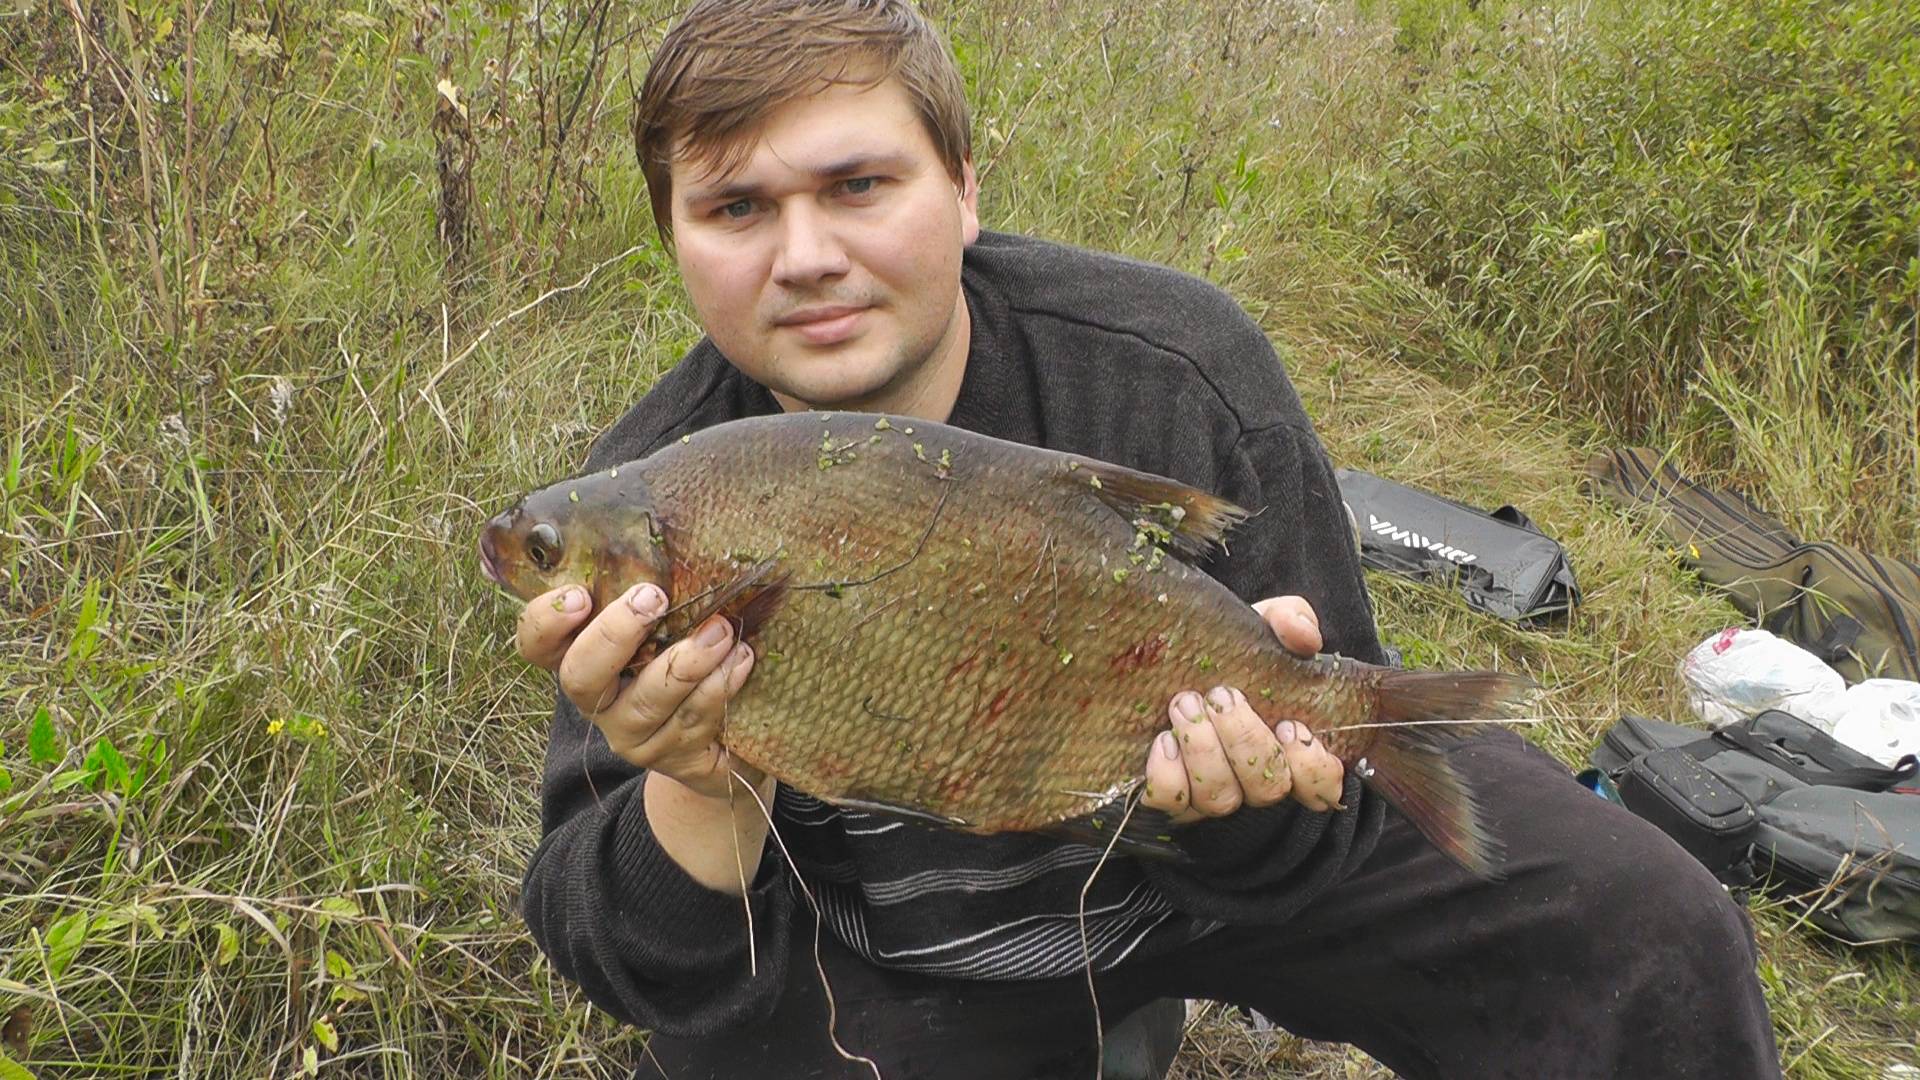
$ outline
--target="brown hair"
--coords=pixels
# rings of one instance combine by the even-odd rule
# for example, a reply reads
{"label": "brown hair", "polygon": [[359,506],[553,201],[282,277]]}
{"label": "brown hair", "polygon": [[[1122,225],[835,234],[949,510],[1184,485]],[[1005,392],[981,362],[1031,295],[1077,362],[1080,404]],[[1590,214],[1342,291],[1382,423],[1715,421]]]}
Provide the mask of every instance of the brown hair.
{"label": "brown hair", "polygon": [[724,174],[740,166],[751,152],[753,135],[770,111],[838,84],[868,86],[898,78],[952,176],[958,182],[971,152],[968,111],[962,79],[943,38],[906,0],[699,0],[667,34],[652,62],[637,101],[633,121],[634,146],[647,183],[656,226],[665,244],[672,245],[670,163],[676,154],[706,161],[709,174]]}

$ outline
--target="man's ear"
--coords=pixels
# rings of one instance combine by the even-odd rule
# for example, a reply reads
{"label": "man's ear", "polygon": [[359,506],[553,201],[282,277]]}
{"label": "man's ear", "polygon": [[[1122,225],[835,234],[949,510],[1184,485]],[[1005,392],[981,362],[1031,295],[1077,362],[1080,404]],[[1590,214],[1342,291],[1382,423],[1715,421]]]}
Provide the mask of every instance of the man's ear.
{"label": "man's ear", "polygon": [[978,212],[978,200],[979,192],[977,175],[972,161],[970,157],[963,161],[962,173],[957,189],[962,218],[962,236],[964,244],[972,244],[977,238],[980,231]]}

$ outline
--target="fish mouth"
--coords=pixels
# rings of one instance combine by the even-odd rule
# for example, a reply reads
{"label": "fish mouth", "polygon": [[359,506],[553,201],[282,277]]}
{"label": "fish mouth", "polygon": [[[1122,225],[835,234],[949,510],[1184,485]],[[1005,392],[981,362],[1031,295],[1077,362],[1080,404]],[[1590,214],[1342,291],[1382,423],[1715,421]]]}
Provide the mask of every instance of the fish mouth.
{"label": "fish mouth", "polygon": [[498,554],[489,531],[481,532],[478,541],[478,548],[483,572],[487,578],[504,589],[507,585],[504,574],[499,565]]}

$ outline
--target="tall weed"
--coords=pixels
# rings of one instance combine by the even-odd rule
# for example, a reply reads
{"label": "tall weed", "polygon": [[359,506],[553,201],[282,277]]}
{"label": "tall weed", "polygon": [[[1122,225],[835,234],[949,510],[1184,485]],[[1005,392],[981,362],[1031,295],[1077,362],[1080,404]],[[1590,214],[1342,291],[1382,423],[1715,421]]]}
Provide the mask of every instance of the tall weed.
{"label": "tall weed", "polygon": [[[511,494],[575,466],[588,442],[700,335],[657,240],[625,127],[628,94],[675,3],[345,0],[302,7],[251,0],[42,0],[0,12],[0,998],[5,1053],[39,1076],[621,1077],[640,1055],[637,1033],[590,1008],[532,945],[515,909],[519,875],[538,833],[538,783],[552,683],[512,657],[513,605],[474,572],[472,530]],[[1533,64],[1531,93],[1550,105],[1584,22],[1486,0],[1211,0],[1103,5],[939,2],[972,96],[987,223],[1174,263],[1234,290],[1271,328],[1338,457],[1405,478],[1535,492],[1565,475],[1549,424],[1535,432],[1385,360],[1418,358],[1434,325],[1458,362],[1497,369],[1533,318],[1464,320],[1448,294],[1379,264],[1372,177],[1436,167],[1397,142],[1416,94],[1436,102],[1504,63]],[[1526,500],[1582,548],[1589,615],[1563,639],[1488,627],[1442,595],[1381,585],[1384,623],[1433,662],[1525,664],[1566,688],[1547,745],[1570,752],[1618,702],[1659,703],[1671,654],[1715,605],[1655,568],[1665,557],[1563,490]],[[1880,1029],[1914,1031],[1911,975],[1897,963],[1802,958],[1811,975],[1775,987],[1784,1043],[1805,1058],[1796,1075],[1862,1077],[1894,1055]],[[1738,349],[1715,350],[1701,382],[1748,443],[1786,438],[1779,400],[1835,386],[1823,346],[1754,383]],[[1828,314],[1827,245],[1748,261],[1755,292],[1780,291],[1764,340],[1780,353]],[[1262,1071],[1314,1069],[1299,1047],[1264,1045]],[[1400,348],[1374,356],[1342,348],[1358,336]],[[1220,1075],[1206,1052],[1187,1056],[1192,1075]]]}
{"label": "tall weed", "polygon": [[1447,79],[1436,81],[1390,154],[1377,204],[1398,260],[1475,325],[1496,332],[1498,348],[1476,360],[1493,368],[1526,370],[1621,439],[1680,441],[1695,460],[1778,493],[1799,527],[1907,553],[1920,500],[1920,436],[1913,407],[1920,375],[1920,9],[1902,0],[1704,0],[1515,12],[1499,31],[1474,40]]}

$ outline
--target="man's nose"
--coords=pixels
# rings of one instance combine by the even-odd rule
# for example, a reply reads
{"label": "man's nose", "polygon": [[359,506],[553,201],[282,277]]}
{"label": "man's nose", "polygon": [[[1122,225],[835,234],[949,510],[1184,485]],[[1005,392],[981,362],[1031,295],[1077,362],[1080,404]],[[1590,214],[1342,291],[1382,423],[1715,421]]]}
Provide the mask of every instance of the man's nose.
{"label": "man's nose", "polygon": [[832,228],[832,223],[815,207],[799,206],[787,210],[781,214],[782,235],[773,270],[775,280],[784,285],[805,285],[845,274],[849,268],[847,252]]}

